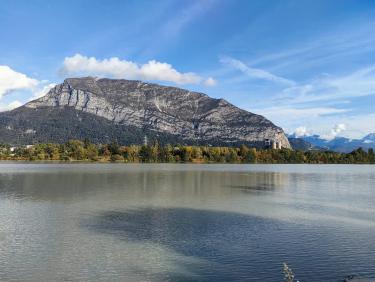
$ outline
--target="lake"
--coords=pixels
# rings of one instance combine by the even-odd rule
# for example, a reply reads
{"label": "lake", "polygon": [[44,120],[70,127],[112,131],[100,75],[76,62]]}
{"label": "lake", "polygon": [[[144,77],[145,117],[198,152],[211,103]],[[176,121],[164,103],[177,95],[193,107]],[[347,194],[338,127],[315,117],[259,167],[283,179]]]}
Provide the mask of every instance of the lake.
{"label": "lake", "polygon": [[0,167],[0,281],[276,281],[283,281],[282,267],[284,262],[289,265],[300,282],[341,281],[349,275],[370,279],[375,277],[375,166],[357,165],[202,165],[180,164],[95,164],[19,163],[1,162]]}

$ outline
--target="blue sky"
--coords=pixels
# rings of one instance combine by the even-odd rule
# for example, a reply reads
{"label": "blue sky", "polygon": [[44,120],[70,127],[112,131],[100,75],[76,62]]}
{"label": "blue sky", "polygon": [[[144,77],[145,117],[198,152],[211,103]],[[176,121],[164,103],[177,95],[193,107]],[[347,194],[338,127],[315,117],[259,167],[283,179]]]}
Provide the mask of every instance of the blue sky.
{"label": "blue sky", "polygon": [[239,1],[220,0],[178,1],[33,1],[1,0],[0,8],[0,110],[10,109],[42,95],[56,83],[62,82],[65,77],[92,75],[118,78],[141,79],[203,92],[218,98],[223,98],[244,109],[266,116],[289,133],[306,134],[319,134],[326,138],[341,136],[359,138],[375,130],[375,1],[351,0]]}

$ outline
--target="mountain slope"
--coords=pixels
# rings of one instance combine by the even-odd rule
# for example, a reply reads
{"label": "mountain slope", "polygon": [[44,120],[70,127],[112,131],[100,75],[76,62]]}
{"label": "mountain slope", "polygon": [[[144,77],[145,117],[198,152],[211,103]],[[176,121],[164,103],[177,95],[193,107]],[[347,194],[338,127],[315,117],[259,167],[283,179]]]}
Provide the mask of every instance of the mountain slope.
{"label": "mountain slope", "polygon": [[[7,132],[6,140],[15,143],[23,143],[43,139],[48,136],[50,142],[60,142],[65,138],[94,138],[92,130],[97,130],[93,141],[104,142],[103,132],[110,132],[112,137],[122,140],[127,143],[134,139],[131,135],[157,135],[173,140],[182,140],[186,143],[231,144],[245,143],[260,146],[268,139],[281,142],[282,146],[289,148],[290,144],[281,129],[265,118],[238,108],[223,99],[214,99],[204,94],[176,88],[157,85],[139,81],[87,78],[67,78],[63,83],[53,88],[43,97],[28,103],[24,106],[12,111],[0,114],[0,133]],[[0,142],[5,142],[3,134],[1,134]],[[65,132],[62,137],[60,131]],[[128,137],[118,138],[124,135]]]}
{"label": "mountain slope", "polygon": [[365,143],[374,143],[373,145],[375,145],[375,137],[375,133],[371,133],[367,135],[361,140]]}
{"label": "mountain slope", "polygon": [[51,142],[58,143],[63,143],[71,139],[78,139],[82,140],[86,138],[95,143],[109,143],[116,140],[121,144],[143,144],[145,134],[151,140],[157,139],[161,143],[183,143],[184,140],[175,135],[164,133],[160,133],[142,128],[114,123],[102,117],[76,110],[71,107],[55,108],[57,107],[44,107],[36,109],[21,107],[12,111],[4,113],[0,113],[0,143],[19,144],[47,143]]}
{"label": "mountain slope", "polygon": [[306,151],[314,149],[314,146],[310,143],[301,138],[292,137],[288,137],[289,142],[291,146],[294,150],[297,150]]}

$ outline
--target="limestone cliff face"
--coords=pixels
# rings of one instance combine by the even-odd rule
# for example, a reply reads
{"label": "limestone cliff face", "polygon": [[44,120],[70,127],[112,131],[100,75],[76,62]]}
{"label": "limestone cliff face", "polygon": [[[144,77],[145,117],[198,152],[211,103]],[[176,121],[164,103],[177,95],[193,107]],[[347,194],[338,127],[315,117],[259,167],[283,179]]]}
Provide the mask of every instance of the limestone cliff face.
{"label": "limestone cliff face", "polygon": [[133,126],[141,128],[147,128],[151,130],[180,136],[184,139],[197,140],[219,140],[223,142],[262,142],[266,139],[281,142],[283,147],[290,148],[288,140],[284,134],[283,130],[262,116],[254,114],[238,108],[223,99],[214,99],[204,94],[173,87],[169,87],[138,81],[88,78],[73,78],[67,79],[61,84],[50,90],[48,94],[43,97],[28,103],[25,107],[33,109],[48,107],[56,107],[60,108],[71,107],[76,110],[102,117],[117,124]]}

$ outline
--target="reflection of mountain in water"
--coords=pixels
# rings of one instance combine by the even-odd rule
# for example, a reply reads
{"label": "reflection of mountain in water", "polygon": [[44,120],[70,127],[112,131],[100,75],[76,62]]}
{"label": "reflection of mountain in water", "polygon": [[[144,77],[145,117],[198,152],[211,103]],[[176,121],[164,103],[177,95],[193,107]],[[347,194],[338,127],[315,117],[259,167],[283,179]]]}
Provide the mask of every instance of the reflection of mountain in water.
{"label": "reflection of mountain in water", "polygon": [[206,165],[188,165],[60,164],[12,164],[0,164],[0,203],[2,215],[0,219],[0,262],[0,272],[5,281],[216,281],[282,281],[282,263],[287,262],[302,282],[340,281],[350,274],[359,274],[370,277],[375,276],[375,258],[372,251],[375,247],[374,235],[373,182],[375,175],[371,166],[318,166]]}
{"label": "reflection of mountain in water", "polygon": [[34,200],[70,201],[75,202],[90,197],[94,198],[103,195],[114,198],[124,196],[128,197],[155,196],[161,196],[172,199],[184,196],[199,196],[203,197],[211,195],[218,197],[224,197],[232,192],[228,188],[238,188],[239,192],[243,190],[255,190],[268,191],[284,187],[288,181],[288,174],[272,172],[229,172],[205,170],[182,170],[172,171],[164,170],[162,165],[157,165],[155,169],[148,169],[146,165],[141,170],[139,165],[98,165],[88,169],[81,166],[69,165],[61,169],[52,169],[47,173],[39,171],[23,173],[0,174],[1,184],[0,194],[5,193],[16,198],[26,198]]}
{"label": "reflection of mountain in water", "polygon": [[247,174],[247,177],[242,180],[240,185],[228,185],[228,187],[233,188],[241,189],[241,190],[249,192],[254,191],[273,191],[276,189],[281,189],[287,185],[288,179],[288,174],[273,172],[254,172]]}

